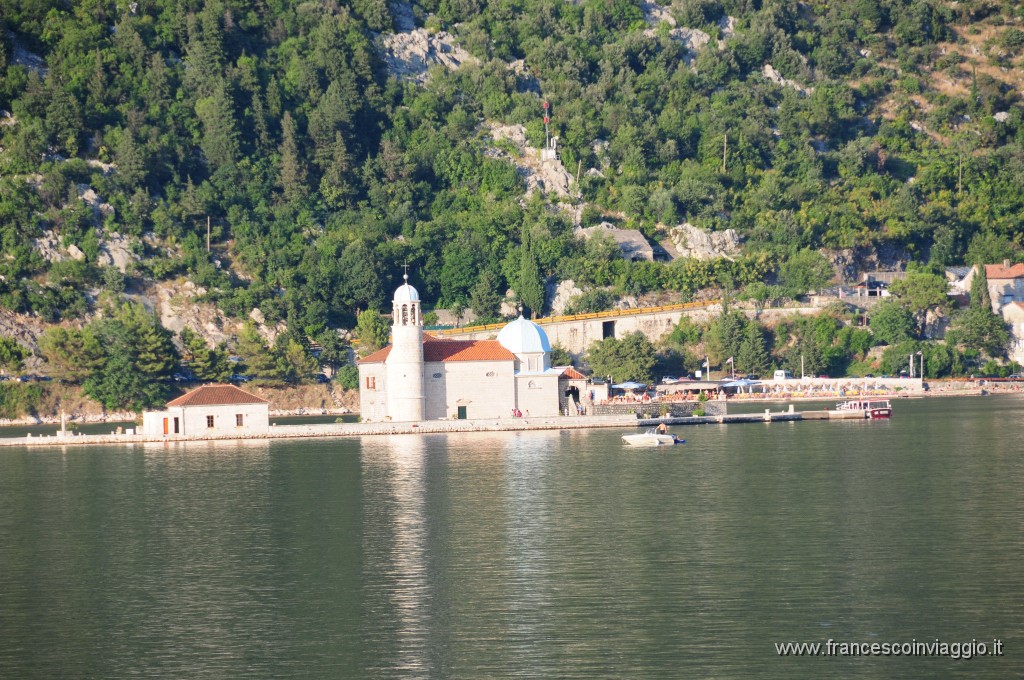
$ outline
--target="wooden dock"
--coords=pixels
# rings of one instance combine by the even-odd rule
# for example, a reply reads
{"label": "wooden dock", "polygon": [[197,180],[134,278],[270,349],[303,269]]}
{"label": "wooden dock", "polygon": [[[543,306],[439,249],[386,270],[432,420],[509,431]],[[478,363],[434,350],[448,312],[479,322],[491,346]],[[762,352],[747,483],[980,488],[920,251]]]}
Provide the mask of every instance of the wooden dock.
{"label": "wooden dock", "polygon": [[688,425],[744,423],[787,422],[807,420],[834,420],[867,419],[867,413],[863,410],[849,410],[841,411],[829,410],[797,411],[791,406],[789,411],[775,412],[766,409],[763,413],[732,414],[713,416],[698,416],[647,418],[637,420],[638,425],[644,427],[652,427],[664,423],[668,425]]}

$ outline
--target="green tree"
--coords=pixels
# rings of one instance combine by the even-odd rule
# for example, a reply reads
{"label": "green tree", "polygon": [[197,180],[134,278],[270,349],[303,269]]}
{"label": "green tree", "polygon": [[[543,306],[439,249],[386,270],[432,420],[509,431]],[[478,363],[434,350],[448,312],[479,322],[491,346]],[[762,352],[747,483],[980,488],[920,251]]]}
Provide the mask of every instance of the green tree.
{"label": "green tree", "polygon": [[203,338],[190,329],[184,328],[180,335],[184,351],[183,358],[189,362],[189,368],[199,381],[210,382],[226,382],[234,371],[224,344],[211,348]]}
{"label": "green tree", "polygon": [[516,291],[519,299],[528,312],[534,317],[543,310],[544,300],[544,288],[537,259],[533,251],[528,245],[523,245],[520,254],[521,260],[518,281]]}
{"label": "green tree", "polygon": [[980,263],[975,266],[975,273],[971,281],[970,300],[970,307],[984,309],[991,311],[992,306],[985,265]]}
{"label": "green tree", "polygon": [[923,337],[929,312],[949,309],[949,297],[947,291],[947,283],[944,277],[923,271],[909,273],[904,279],[894,281],[890,287],[890,292],[899,299],[901,303],[915,315],[918,325],[918,334]]}
{"label": "green tree", "polygon": [[295,202],[304,198],[306,193],[306,170],[301,158],[297,138],[297,128],[294,120],[289,112],[285,112],[282,122],[282,141],[279,151],[279,185],[282,187],[286,201]]}
{"label": "green tree", "polygon": [[235,351],[242,359],[246,373],[258,381],[271,383],[283,381],[282,369],[275,352],[269,347],[260,334],[254,323],[248,321],[239,334]]}
{"label": "green tree", "polygon": [[724,312],[712,322],[704,336],[706,352],[713,365],[723,365],[731,356],[735,361],[739,354],[740,348],[745,339],[748,322],[744,314],[736,310]]}
{"label": "green tree", "polygon": [[1003,319],[988,308],[977,306],[971,306],[956,317],[950,329],[947,333],[947,342],[960,348],[979,350],[991,357],[999,357],[1004,355],[1010,339],[1009,328]]}
{"label": "green tree", "polygon": [[913,337],[916,326],[915,319],[910,311],[896,300],[886,299],[875,306],[869,313],[869,326],[876,339],[880,342],[892,345]]}
{"label": "green tree", "polygon": [[500,282],[497,276],[489,270],[484,269],[471,291],[469,305],[478,318],[490,319],[499,316],[503,296],[499,289]]}
{"label": "green tree", "polygon": [[768,353],[762,329],[755,323],[750,323],[747,327],[744,338],[740,346],[736,359],[736,366],[744,372],[765,375],[771,366],[771,360]]}
{"label": "green tree", "polygon": [[782,288],[788,297],[796,297],[804,294],[811,290],[819,289],[835,277],[830,263],[825,256],[815,250],[805,249],[797,252],[787,259],[781,266],[779,272],[779,277]]}
{"label": "green tree", "polygon": [[26,356],[26,351],[17,341],[9,337],[4,336],[0,336],[0,368],[4,371],[11,371],[16,372],[21,370]]}
{"label": "green tree", "polygon": [[103,363],[103,349],[97,337],[88,329],[81,330],[59,326],[51,326],[40,336],[40,352],[47,365],[48,374],[58,380],[78,383],[85,379]]}
{"label": "green tree", "polygon": [[649,382],[652,378],[651,371],[656,362],[655,351],[653,346],[643,333],[638,331],[625,335],[621,340],[616,338],[608,338],[593,343],[588,351],[587,361],[596,376],[610,376],[614,382],[630,381]]}
{"label": "green tree", "polygon": [[377,310],[372,309],[359,313],[357,324],[356,335],[360,342],[360,353],[367,354],[383,347],[388,343],[390,332],[390,324],[388,318],[380,314]]}
{"label": "green tree", "polygon": [[85,393],[109,409],[125,409],[137,411],[158,404],[167,398],[169,391],[168,378],[180,359],[172,341],[170,332],[161,326],[158,319],[139,304],[128,303],[115,310],[110,310],[110,316],[91,321],[85,331],[93,336],[101,349],[102,356],[82,383]]}

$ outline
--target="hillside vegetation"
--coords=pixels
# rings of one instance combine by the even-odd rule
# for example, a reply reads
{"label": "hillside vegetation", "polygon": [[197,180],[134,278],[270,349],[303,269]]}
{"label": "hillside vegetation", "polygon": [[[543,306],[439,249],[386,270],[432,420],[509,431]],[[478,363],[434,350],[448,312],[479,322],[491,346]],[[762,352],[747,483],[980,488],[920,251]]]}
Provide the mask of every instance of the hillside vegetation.
{"label": "hillside vegetation", "polygon": [[[544,311],[544,281],[569,278],[585,290],[635,295],[666,290],[686,299],[707,287],[773,289],[772,295],[793,296],[860,269],[916,262],[928,267],[1020,258],[1024,176],[1024,130],[1018,92],[1024,35],[1019,5],[985,0],[858,0],[850,2],[680,0],[665,6],[626,0],[428,0],[408,6],[377,0],[286,2],[168,0],[0,1],[0,111],[0,228],[0,307],[51,322],[88,320],[106,304],[114,317],[121,296],[146,293],[155,283],[187,277],[226,315],[245,319],[257,307],[268,325],[284,324],[274,344],[291,377],[308,371],[298,353],[311,337],[334,347],[335,328],[353,328],[359,310],[384,307],[406,264],[426,303],[493,319],[508,288],[528,311]],[[668,228],[686,221],[708,231],[735,229],[744,241],[740,257],[651,263],[618,260],[608,242],[575,238],[576,216],[583,226],[609,220],[662,240]],[[564,168],[581,178],[559,208],[541,192],[525,198],[526,186],[515,165],[495,152],[490,125],[524,125],[529,146],[544,146],[541,101],[548,102]],[[412,24],[456,41],[471,57],[416,79],[395,77],[382,56],[385,37]]]}

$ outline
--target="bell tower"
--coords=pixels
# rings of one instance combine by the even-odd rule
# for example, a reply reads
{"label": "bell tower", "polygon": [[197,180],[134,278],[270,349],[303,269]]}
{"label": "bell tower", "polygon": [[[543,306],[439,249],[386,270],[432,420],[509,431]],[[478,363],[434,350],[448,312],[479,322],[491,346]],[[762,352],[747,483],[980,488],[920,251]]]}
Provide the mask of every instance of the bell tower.
{"label": "bell tower", "polygon": [[423,339],[422,318],[419,296],[415,288],[408,284],[408,272],[403,275],[404,284],[396,290],[393,300],[392,348],[386,360],[387,392],[387,407],[388,415],[392,421],[423,421],[425,411]]}

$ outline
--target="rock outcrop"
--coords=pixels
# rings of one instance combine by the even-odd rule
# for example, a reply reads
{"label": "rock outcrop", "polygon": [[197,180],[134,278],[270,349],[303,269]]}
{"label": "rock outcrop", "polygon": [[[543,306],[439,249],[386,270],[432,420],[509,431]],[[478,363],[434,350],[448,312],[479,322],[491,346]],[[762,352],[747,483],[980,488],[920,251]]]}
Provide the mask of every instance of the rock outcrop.
{"label": "rock outcrop", "polygon": [[770,64],[765,64],[762,69],[762,74],[765,78],[774,83],[784,87],[789,87],[794,89],[804,97],[814,92],[814,87],[805,87],[794,81],[785,78]]}
{"label": "rock outcrop", "polygon": [[429,33],[425,28],[418,28],[410,31],[380,36],[378,42],[384,60],[390,72],[398,78],[420,82],[425,82],[430,68],[438,64],[453,71],[466,62],[477,63],[477,59],[457,45],[453,36],[447,32]]}
{"label": "rock outcrop", "polygon": [[511,143],[515,148],[515,153],[511,153],[507,150],[498,146],[491,147],[486,154],[491,157],[504,159],[513,163],[526,185],[526,197],[529,198],[536,190],[564,198],[569,197],[574,177],[568,172],[557,158],[541,160],[541,150],[527,145],[525,126],[519,125],[505,125],[497,123],[487,125],[491,139],[498,141],[503,140]]}
{"label": "rock outcrop", "polygon": [[546,286],[546,295],[550,309],[551,315],[559,315],[563,314],[569,301],[573,298],[582,294],[584,291],[576,286],[573,280],[569,279],[558,282],[556,286],[554,281],[548,282]]}
{"label": "rock outcrop", "polygon": [[701,229],[687,222],[670,229],[670,241],[677,257],[698,259],[702,260],[720,258],[731,258],[739,253],[740,239],[736,231],[732,229],[728,229],[718,232],[709,232]]}

